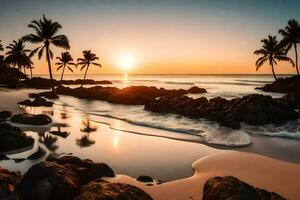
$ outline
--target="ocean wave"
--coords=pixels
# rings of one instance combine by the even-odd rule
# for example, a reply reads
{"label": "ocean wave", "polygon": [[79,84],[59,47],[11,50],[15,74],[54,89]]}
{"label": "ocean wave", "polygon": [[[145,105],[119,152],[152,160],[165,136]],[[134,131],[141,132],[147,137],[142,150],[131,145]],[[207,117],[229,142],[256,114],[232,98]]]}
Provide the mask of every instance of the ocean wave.
{"label": "ocean wave", "polygon": [[163,83],[172,84],[176,84],[189,85],[193,85],[196,83],[190,82],[182,82],[170,81],[166,81]]}
{"label": "ocean wave", "polygon": [[198,81],[195,83],[202,84],[206,84],[217,85],[221,85],[219,84],[224,85],[230,85],[245,86],[261,86],[261,84],[248,83],[238,82],[210,82],[202,81]]}

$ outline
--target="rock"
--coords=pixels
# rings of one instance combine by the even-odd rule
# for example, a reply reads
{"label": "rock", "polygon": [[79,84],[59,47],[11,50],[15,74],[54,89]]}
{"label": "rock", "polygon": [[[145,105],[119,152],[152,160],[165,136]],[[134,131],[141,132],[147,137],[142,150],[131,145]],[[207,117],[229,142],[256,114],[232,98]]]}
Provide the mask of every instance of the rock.
{"label": "rock", "polygon": [[46,154],[46,152],[43,148],[39,147],[38,146],[38,150],[34,153],[27,157],[28,160],[35,160],[40,158]]}
{"label": "rock", "polygon": [[201,93],[206,93],[207,92],[206,89],[197,87],[198,86],[194,86],[187,90],[188,92],[188,93],[192,94]]}
{"label": "rock", "polygon": [[0,161],[5,160],[9,160],[11,159],[4,154],[0,153]]}
{"label": "rock", "polygon": [[298,93],[291,93],[287,94],[280,99],[278,100],[280,101],[286,105],[287,105],[295,109],[300,109],[300,93],[296,94]]}
{"label": "rock", "polygon": [[82,186],[80,189],[80,194],[74,198],[76,199],[74,200],[152,200],[152,198],[146,193],[142,190],[134,186],[128,185],[129,184],[117,183],[111,183],[103,181],[99,179],[96,180],[91,182],[86,185]]}
{"label": "rock", "polygon": [[220,123],[220,125],[236,129],[240,129],[240,122],[245,122],[251,125],[258,125],[272,123],[284,123],[288,121],[297,119],[300,116],[291,108],[287,102],[283,102],[283,100],[274,99],[270,96],[255,94],[229,100],[219,97],[208,100],[204,97],[194,99],[186,96],[176,97],[162,97],[151,101],[144,106],[145,110],[162,113],[172,113],[186,116],[192,118],[203,118]]}
{"label": "rock", "polygon": [[22,177],[20,174],[21,173],[11,172],[10,172],[0,167],[0,199],[9,199],[9,197],[14,191],[16,186],[20,181]]}
{"label": "rock", "polygon": [[293,77],[284,78],[280,78],[272,83],[271,84],[267,84],[264,86],[260,88],[256,88],[256,89],[260,89],[267,92],[271,92],[286,93],[295,93],[300,94],[300,77],[296,76],[291,76]]}
{"label": "rock", "polygon": [[23,148],[34,144],[34,139],[25,135],[19,128],[15,127],[12,126],[6,123],[0,123],[0,152],[12,151],[13,150]]}
{"label": "rock", "polygon": [[49,101],[47,101],[47,100],[43,98],[38,96],[39,97],[37,97],[32,101],[31,101],[28,99],[24,101],[18,103],[18,104],[28,106],[35,107],[39,107],[43,106],[47,107],[51,107],[53,106],[53,102]]}
{"label": "rock", "polygon": [[12,160],[16,161],[14,162],[16,163],[20,163],[26,160],[25,158],[13,158]]}
{"label": "rock", "polygon": [[25,114],[16,114],[18,115],[14,115],[11,119],[11,122],[23,124],[32,125],[46,125],[52,122],[51,118],[49,116],[42,114],[37,115]]}
{"label": "rock", "polygon": [[1,111],[0,114],[0,121],[5,120],[11,117],[12,116],[12,112],[8,111]]}
{"label": "rock", "polygon": [[140,176],[136,179],[141,182],[153,182],[153,181],[152,177],[143,175]]}
{"label": "rock", "polygon": [[85,184],[97,178],[108,177],[113,177],[115,176],[113,171],[107,164],[103,163],[95,163],[92,161],[87,159],[83,160],[73,156],[65,156],[58,159],[53,158],[51,161],[55,162],[62,165],[68,165],[68,167],[72,169],[77,174],[80,179],[81,184]]}
{"label": "rock", "polygon": [[69,137],[67,136],[71,133],[64,131],[50,131],[49,133],[53,135],[59,136],[63,138]]}
{"label": "rock", "polygon": [[234,177],[230,176],[225,176],[227,177],[215,177],[210,179],[205,183],[203,193],[203,200],[222,200],[226,199],[235,200],[285,200],[285,198],[284,198],[279,195],[278,194],[257,188],[255,188],[252,186]]}

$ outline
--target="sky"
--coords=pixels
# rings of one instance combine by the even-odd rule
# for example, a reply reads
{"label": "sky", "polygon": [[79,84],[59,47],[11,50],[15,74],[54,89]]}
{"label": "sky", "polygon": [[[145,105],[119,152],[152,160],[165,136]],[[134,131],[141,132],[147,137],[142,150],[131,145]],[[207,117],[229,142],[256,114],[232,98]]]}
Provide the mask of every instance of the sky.
{"label": "sky", "polygon": [[[91,67],[88,73],[97,74],[120,74],[126,72],[130,74],[262,74],[271,73],[270,67],[266,64],[257,72],[255,68],[255,62],[257,58],[253,51],[260,48],[260,40],[271,34],[281,38],[278,34],[278,30],[285,27],[288,20],[294,18],[300,21],[300,0],[180,0],[58,0],[0,0],[0,39],[5,46],[26,34],[34,32],[26,26],[31,20],[40,18],[44,14],[54,21],[58,21],[63,27],[58,34],[65,34],[69,38],[71,46],[70,52],[74,59],[81,57],[83,50],[92,50],[99,58],[103,68]],[[48,73],[47,64],[44,57],[39,61],[36,55],[33,60],[35,68],[33,72],[39,74]],[[278,73],[295,73],[295,69],[288,63],[281,62],[274,70]],[[59,56],[63,49],[51,46],[55,56]],[[28,48],[33,49],[37,45],[27,44]],[[84,72],[77,69],[75,73],[81,74]],[[294,54],[290,51],[289,55],[294,59]],[[55,70],[54,73],[60,73]],[[55,58],[52,63],[56,62]]]}

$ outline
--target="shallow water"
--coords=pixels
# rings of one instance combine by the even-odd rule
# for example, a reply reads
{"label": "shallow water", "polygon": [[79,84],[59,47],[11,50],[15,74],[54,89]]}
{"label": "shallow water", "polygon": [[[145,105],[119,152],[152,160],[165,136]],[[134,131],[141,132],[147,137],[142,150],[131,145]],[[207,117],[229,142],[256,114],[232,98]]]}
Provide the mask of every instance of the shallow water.
{"label": "shallow water", "polygon": [[[52,115],[54,122],[53,127],[45,127],[38,130],[27,127],[23,127],[26,133],[37,139],[33,148],[24,152],[10,155],[15,158],[23,158],[36,151],[39,145],[48,150],[48,154],[72,153],[77,156],[107,163],[119,174],[127,174],[134,177],[143,174],[150,175],[157,179],[172,180],[193,175],[191,164],[196,160],[210,153],[218,151],[217,149],[233,149],[252,152],[291,162],[300,163],[300,137],[300,120],[279,126],[272,125],[260,126],[251,126],[243,124],[241,130],[237,130],[221,127],[216,123],[204,120],[196,120],[172,114],[164,115],[145,111],[142,106],[130,106],[113,104],[101,101],[79,99],[68,96],[62,96],[55,103],[54,108],[21,108],[27,112],[35,114],[40,113],[46,113]],[[202,96],[210,98],[221,96],[227,98],[234,98],[253,93],[268,94],[278,98],[283,94],[273,93],[265,93],[254,89],[272,81],[272,76],[266,75],[253,76],[249,75],[212,75],[156,76],[144,75],[123,77],[123,76],[94,75],[89,77],[98,80],[113,80],[113,85],[120,88],[132,85],[148,85],[173,89],[182,88],[186,89],[195,85],[207,89],[208,93]],[[18,108],[15,103],[26,98],[29,93],[37,90],[11,90],[1,89],[1,110],[9,108]],[[34,163],[39,161],[26,161],[19,163],[12,161],[1,161],[0,165],[12,170],[19,170],[24,172]],[[56,130],[59,125],[62,130],[72,133],[66,138],[61,138],[57,136],[50,137],[49,130]],[[81,131],[88,118],[92,126],[98,127],[95,131],[88,134]],[[77,79],[81,76],[70,76],[66,75],[67,79]],[[85,136],[84,144],[78,140]],[[191,95],[197,98],[202,95]],[[4,100],[13,98],[14,101]],[[13,109],[18,113],[18,109]]]}

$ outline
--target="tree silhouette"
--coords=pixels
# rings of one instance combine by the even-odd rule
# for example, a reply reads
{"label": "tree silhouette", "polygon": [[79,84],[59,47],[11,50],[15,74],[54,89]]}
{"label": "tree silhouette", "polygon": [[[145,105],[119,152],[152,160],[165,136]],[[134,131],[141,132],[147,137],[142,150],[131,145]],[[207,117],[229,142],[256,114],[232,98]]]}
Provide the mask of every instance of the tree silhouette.
{"label": "tree silhouette", "polygon": [[0,51],[3,51],[4,49],[2,43],[1,45],[2,40],[0,40]]}
{"label": "tree silhouette", "polygon": [[[91,53],[91,50],[87,50],[89,51],[83,51],[83,58],[80,58],[76,60],[78,61],[77,65],[82,65],[81,70],[80,68],[81,72],[84,68],[86,68],[84,76],[84,80],[85,80],[90,64],[101,67],[101,64],[95,62],[96,60],[100,60],[99,59],[96,55],[96,54]],[[84,83],[84,81],[81,86],[82,87]]]}
{"label": "tree silhouette", "polygon": [[24,69],[25,72],[25,68],[31,68],[32,62],[27,54],[27,53],[32,52],[28,49],[25,49],[25,47],[24,42],[20,39],[17,41],[14,40],[14,41],[6,47],[8,50],[6,53],[7,56],[5,60],[6,63],[18,67],[19,73],[18,81],[20,81],[20,73],[22,66]]}
{"label": "tree silhouette", "polygon": [[295,63],[298,77],[299,75],[300,77],[298,63],[298,59],[297,44],[300,44],[300,25],[298,21],[294,19],[292,19],[288,21],[288,25],[284,28],[286,29],[280,29],[279,32],[283,37],[282,41],[281,41],[286,47],[288,51],[293,47],[294,47],[295,55]]}
{"label": "tree silhouette", "polygon": [[63,80],[63,76],[65,71],[66,66],[73,74],[73,68],[72,70],[71,66],[75,66],[76,68],[76,64],[72,62],[73,60],[72,56],[68,53],[70,52],[62,52],[61,55],[61,57],[57,57],[55,58],[59,60],[60,61],[55,64],[58,65],[57,71],[62,68],[61,80]]}
{"label": "tree silhouette", "polygon": [[277,41],[276,36],[273,36],[269,35],[267,39],[265,39],[261,40],[262,44],[262,48],[253,52],[255,53],[253,54],[260,55],[262,56],[256,61],[256,70],[257,70],[268,60],[271,67],[273,76],[274,76],[275,80],[277,80],[276,73],[275,75],[274,68],[274,64],[277,65],[277,61],[289,61],[294,67],[294,63],[291,58],[290,58],[286,55],[286,51],[283,45]]}
{"label": "tree silhouette", "polygon": [[31,52],[31,56],[38,52],[38,56],[40,60],[42,56],[45,48],[46,54],[46,58],[48,65],[49,73],[51,82],[51,86],[53,94],[56,96],[56,93],[53,80],[52,74],[51,63],[51,59],[53,58],[53,54],[50,48],[51,44],[55,46],[63,48],[68,50],[70,47],[68,38],[64,35],[57,35],[57,33],[62,27],[58,22],[54,22],[43,15],[42,19],[38,20],[34,20],[27,26],[30,28],[34,29],[35,33],[36,34],[28,34],[23,37],[23,40],[26,41],[36,44],[41,42],[42,45],[38,47]]}

